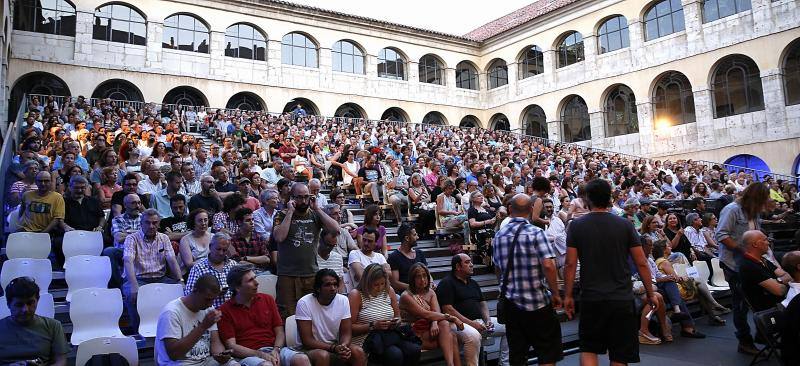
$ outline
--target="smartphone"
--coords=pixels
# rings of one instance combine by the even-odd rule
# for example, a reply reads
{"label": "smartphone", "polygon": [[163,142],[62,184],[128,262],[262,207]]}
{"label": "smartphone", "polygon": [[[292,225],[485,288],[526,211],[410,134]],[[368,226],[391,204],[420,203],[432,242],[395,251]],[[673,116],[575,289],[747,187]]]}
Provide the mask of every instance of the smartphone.
{"label": "smartphone", "polygon": [[231,356],[233,352],[233,350],[231,349],[226,349],[218,354],[218,356]]}

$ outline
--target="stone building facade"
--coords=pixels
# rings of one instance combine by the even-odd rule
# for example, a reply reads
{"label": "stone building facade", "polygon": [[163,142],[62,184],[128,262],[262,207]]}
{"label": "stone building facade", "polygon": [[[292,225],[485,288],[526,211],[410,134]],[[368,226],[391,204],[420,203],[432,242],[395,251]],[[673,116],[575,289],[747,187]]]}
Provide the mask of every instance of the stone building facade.
{"label": "stone building facade", "polygon": [[[4,8],[3,50],[4,85],[2,101],[21,93],[54,89],[74,95],[107,96],[114,88],[133,99],[170,103],[183,96],[212,108],[236,105],[237,99],[276,113],[299,102],[318,114],[358,116],[371,119],[385,118],[509,129],[628,154],[667,158],[689,158],[723,162],[742,153],[760,157],[774,172],[797,175],[800,140],[800,100],[794,96],[800,88],[800,8],[797,0],[540,0],[461,37],[273,0],[104,2],[96,0],[55,0],[59,8],[27,11]],[[102,35],[108,17],[113,24],[128,24],[128,39]],[[230,47],[231,41],[250,44],[243,48]],[[18,0],[13,5],[35,4],[39,1]],[[55,27],[42,30],[36,20]]]}

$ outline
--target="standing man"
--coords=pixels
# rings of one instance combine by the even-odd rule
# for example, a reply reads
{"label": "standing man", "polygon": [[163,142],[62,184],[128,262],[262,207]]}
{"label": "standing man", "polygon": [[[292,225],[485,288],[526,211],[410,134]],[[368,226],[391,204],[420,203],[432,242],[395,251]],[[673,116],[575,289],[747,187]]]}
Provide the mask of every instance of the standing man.
{"label": "standing man", "polygon": [[[127,304],[127,309],[130,320],[130,327],[134,330],[138,330],[139,318],[136,303],[139,286],[151,283],[182,283],[181,272],[170,241],[167,235],[158,232],[160,218],[157,211],[153,209],[147,209],[141,215],[140,230],[130,235],[125,239],[123,257],[125,280],[123,284],[123,291]],[[173,277],[168,277],[168,268]]]}
{"label": "standing man", "polygon": [[184,293],[187,295],[191,293],[198,279],[205,275],[211,274],[215,276],[219,283],[223,286],[223,290],[213,301],[213,307],[218,308],[231,297],[230,291],[227,290],[226,281],[227,276],[230,271],[237,263],[228,257],[228,253],[230,245],[230,235],[220,232],[213,235],[209,245],[209,251],[208,256],[197,260],[192,267],[189,274]]}
{"label": "standing man", "polygon": [[211,306],[214,299],[218,297],[221,291],[219,282],[212,274],[206,274],[197,279],[194,287],[187,295],[169,302],[163,309],[158,319],[155,347],[156,358],[159,365],[236,365],[231,359],[231,352],[225,352],[224,346],[219,337],[217,329],[217,322],[221,319],[222,313]]}
{"label": "standing man", "polygon": [[[581,317],[579,322],[581,365],[598,365],[598,355],[608,352],[611,365],[622,365],[639,362],[638,340],[639,318],[635,305],[631,282],[631,273],[628,258],[632,258],[641,278],[651,278],[649,266],[632,222],[609,212],[611,204],[611,185],[605,180],[595,179],[585,185],[586,199],[592,211],[572,221],[567,230],[567,251],[565,271],[565,309],[569,318],[573,317],[575,308],[572,294],[578,259],[581,265]],[[651,282],[644,281],[648,301],[652,309],[656,309],[658,301]]]}
{"label": "standing man", "polygon": [[528,351],[532,345],[539,355],[539,365],[553,365],[562,358],[561,331],[554,309],[562,307],[557,280],[557,271],[553,253],[543,231],[529,222],[533,209],[533,200],[525,194],[517,194],[510,200],[510,222],[497,232],[492,244],[494,266],[501,275],[501,295],[507,299],[507,305],[505,309],[506,331],[509,349],[509,363],[514,366],[527,364]]}
{"label": "standing man", "polygon": [[739,264],[742,259],[744,245],[743,240],[744,233],[750,230],[760,230],[761,213],[765,208],[769,199],[769,188],[766,184],[755,182],[746,187],[738,200],[727,205],[721,210],[719,223],[716,229],[715,238],[719,244],[719,252],[720,264],[726,280],[729,284],[732,295],[732,301],[733,319],[736,330],[736,336],[739,342],[737,352],[753,355],[757,354],[759,350],[755,345],[747,319],[748,309],[739,276]]}
{"label": "standing man", "polygon": [[71,350],[66,341],[61,323],[57,320],[40,316],[35,314],[40,296],[40,289],[34,281],[26,277],[19,277],[11,281],[6,287],[4,300],[10,311],[10,316],[0,319],[0,364],[7,365],[26,365],[33,364],[28,360],[40,360],[42,364],[58,366],[67,366],[67,356]]}
{"label": "standing man", "polygon": [[474,272],[474,266],[472,260],[468,255],[461,253],[452,257],[451,264],[451,273],[441,280],[435,289],[442,311],[456,317],[465,324],[464,330],[458,330],[453,324],[453,329],[463,347],[465,361],[468,366],[477,366],[480,348],[483,334],[501,338],[500,343],[500,365],[504,366],[509,364],[509,352],[505,329],[502,324],[496,325],[496,318],[491,318],[487,302],[484,298],[479,284],[471,278]]}
{"label": "standing man", "polygon": [[338,231],[338,223],[332,219],[316,205],[316,201],[311,198],[307,185],[295,182],[290,191],[291,198],[285,210],[277,214],[274,221],[273,234],[277,249],[275,254],[278,279],[277,286],[277,301],[285,317],[293,315],[299,299],[313,290],[313,279],[318,267],[315,260],[321,230],[324,228],[330,231]]}

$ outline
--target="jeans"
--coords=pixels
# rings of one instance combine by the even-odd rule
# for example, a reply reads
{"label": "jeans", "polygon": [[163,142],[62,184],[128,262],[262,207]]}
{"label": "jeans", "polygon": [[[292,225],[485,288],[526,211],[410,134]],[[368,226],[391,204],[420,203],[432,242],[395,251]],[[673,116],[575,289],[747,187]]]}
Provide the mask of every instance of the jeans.
{"label": "jeans", "polygon": [[[135,300],[131,298],[131,284],[126,280],[122,286],[122,292],[124,297],[126,309],[128,313],[129,321],[129,325],[134,332],[138,332],[140,320],[137,308],[137,304]],[[167,276],[152,278],[143,278],[137,277],[136,280],[138,284],[138,287],[153,283],[160,283],[173,284],[180,283],[176,280]]]}
{"label": "jeans", "polygon": [[[282,347],[280,353],[280,364],[283,365],[288,366],[294,356],[301,353],[293,350],[288,347]],[[239,363],[243,366],[258,366],[267,361],[258,357],[252,356],[240,360]],[[263,347],[258,350],[263,352],[270,353],[273,351],[273,347]]]}
{"label": "jeans", "polygon": [[735,334],[740,343],[753,344],[753,340],[750,328],[747,320],[749,309],[745,300],[745,298],[741,288],[741,284],[739,280],[738,273],[731,270],[723,264],[722,267],[725,279],[729,284],[732,296],[732,309],[734,325],[736,329]]}
{"label": "jeans", "polygon": [[376,354],[374,353],[369,356],[369,361],[385,366],[395,366],[418,365],[421,353],[421,345],[408,341],[404,341],[397,344],[384,348],[381,355]]}
{"label": "jeans", "polygon": [[673,282],[663,282],[657,283],[657,287],[664,296],[666,302],[673,306],[677,305],[682,313],[686,315],[680,322],[682,327],[693,327],[694,322],[686,305],[685,301],[681,298],[677,283]]}
{"label": "jeans", "polygon": [[104,248],[101,255],[109,257],[111,265],[111,276],[109,282],[109,288],[121,288],[123,283],[121,273],[123,265],[123,256],[124,252],[123,249],[111,246],[113,247]]}

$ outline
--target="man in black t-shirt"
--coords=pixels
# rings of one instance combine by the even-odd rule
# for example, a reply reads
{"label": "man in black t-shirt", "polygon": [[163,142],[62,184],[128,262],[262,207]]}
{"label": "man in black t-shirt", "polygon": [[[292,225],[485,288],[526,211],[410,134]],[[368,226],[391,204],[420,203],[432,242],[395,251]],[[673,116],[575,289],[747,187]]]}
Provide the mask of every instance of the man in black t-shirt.
{"label": "man in black t-shirt", "polygon": [[85,195],[85,190],[89,183],[83,176],[78,175],[71,178],[69,184],[69,194],[64,196],[65,206],[65,215],[64,222],[66,226],[65,230],[69,229],[89,231],[98,231],[102,229],[106,222],[102,208],[98,199]]}
{"label": "man in black t-shirt", "polygon": [[358,176],[362,180],[358,183],[363,185],[361,189],[364,192],[370,192],[374,202],[380,202],[379,189],[379,185],[382,184],[382,175],[379,168],[376,165],[376,157],[373,155],[368,157],[364,167],[360,168],[358,172]]}
{"label": "man in black t-shirt", "polygon": [[[581,357],[597,364],[597,355],[608,352],[610,361],[623,364],[639,362],[639,344],[638,340],[639,318],[634,301],[628,257],[632,258],[641,278],[651,278],[650,270],[638,236],[631,221],[610,213],[611,197],[611,185],[604,180],[596,179],[586,184],[585,190],[591,211],[571,222],[567,230],[567,252],[565,268],[565,295],[564,306],[568,317],[572,318],[575,308],[573,292],[578,259],[581,265],[580,320],[579,324]],[[655,310],[658,302],[652,282],[644,281],[648,303]]]}
{"label": "man in black t-shirt", "polygon": [[756,312],[772,308],[783,300],[788,289],[781,276],[784,271],[763,256],[769,252],[769,241],[767,236],[759,230],[752,230],[744,233],[742,239],[744,246],[744,253],[739,259],[739,276],[743,293],[752,309]]}
{"label": "man in black t-shirt", "polygon": [[464,356],[467,364],[471,364],[470,359],[472,355],[469,348],[476,341],[479,349],[481,340],[484,334],[502,337],[500,344],[500,365],[506,365],[509,361],[509,353],[507,340],[505,336],[505,326],[497,323],[496,318],[490,317],[488,305],[484,298],[479,284],[471,277],[474,272],[474,266],[472,260],[468,255],[461,253],[452,257],[451,264],[451,273],[442,279],[436,287],[436,294],[443,312],[459,318],[465,325],[464,330],[459,331],[454,329],[461,343],[465,345]]}
{"label": "man in black t-shirt", "polygon": [[170,206],[173,216],[162,219],[160,223],[160,229],[159,231],[167,234],[171,241],[178,242],[189,232],[187,224],[186,203],[185,195],[177,194],[170,198]]}
{"label": "man in black t-shirt", "polygon": [[389,253],[387,261],[392,271],[390,281],[393,288],[398,295],[407,289],[408,285],[408,272],[412,265],[416,263],[422,263],[428,265],[423,250],[416,248],[418,237],[416,230],[411,223],[403,222],[398,229],[397,234],[401,241],[400,247],[396,250]]}
{"label": "man in black t-shirt", "polygon": [[189,212],[199,208],[205,209],[208,213],[209,217],[211,217],[216,213],[222,210],[222,204],[219,196],[214,189],[214,178],[207,175],[201,178],[201,192],[193,196],[192,197],[189,202]]}

